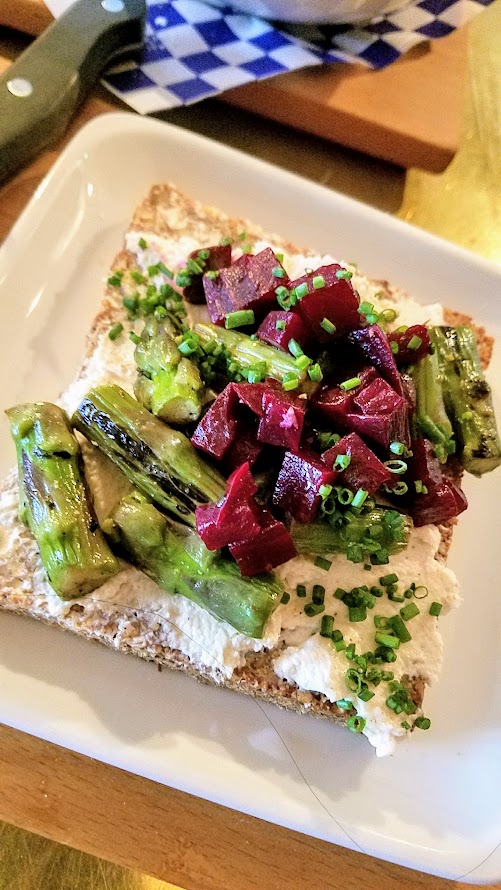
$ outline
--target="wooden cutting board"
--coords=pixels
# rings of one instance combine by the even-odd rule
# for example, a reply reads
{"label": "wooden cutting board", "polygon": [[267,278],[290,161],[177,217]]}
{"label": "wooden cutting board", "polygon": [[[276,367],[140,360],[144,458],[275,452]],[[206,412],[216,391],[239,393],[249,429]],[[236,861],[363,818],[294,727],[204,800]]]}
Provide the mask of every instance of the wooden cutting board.
{"label": "wooden cutting board", "polygon": [[[416,166],[434,172],[441,172],[451,160],[458,146],[466,65],[467,28],[461,28],[449,36],[420,46],[384,70],[373,72],[358,66],[336,65],[305,69],[247,85],[225,92],[224,101],[340,144],[384,159],[404,167]],[[42,0],[0,0],[0,23],[33,34],[38,34],[53,19]]]}

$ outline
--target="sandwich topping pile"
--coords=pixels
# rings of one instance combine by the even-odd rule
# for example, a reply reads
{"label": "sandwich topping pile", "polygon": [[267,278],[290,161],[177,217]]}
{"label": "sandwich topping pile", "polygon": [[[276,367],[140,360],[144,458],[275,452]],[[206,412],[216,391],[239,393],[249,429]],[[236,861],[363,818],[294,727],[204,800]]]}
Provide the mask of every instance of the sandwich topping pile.
{"label": "sandwich topping pile", "polygon": [[489,386],[483,373],[493,343],[483,330],[439,305],[421,305],[386,283],[365,279],[355,265],[304,252],[241,221],[191,201],[171,186],[158,186],[139,207],[108,281],[105,301],[94,325],[82,371],[57,404],[23,404],[7,410],[19,463],[0,493],[0,607],[37,617],[124,650],[296,710],[328,716],[365,735],[380,755],[391,753],[398,738],[431,725],[422,708],[424,688],[438,677],[443,656],[438,622],[459,600],[457,580],[445,564],[453,522],[468,506],[460,485],[463,470],[480,476],[501,464],[501,451]]}

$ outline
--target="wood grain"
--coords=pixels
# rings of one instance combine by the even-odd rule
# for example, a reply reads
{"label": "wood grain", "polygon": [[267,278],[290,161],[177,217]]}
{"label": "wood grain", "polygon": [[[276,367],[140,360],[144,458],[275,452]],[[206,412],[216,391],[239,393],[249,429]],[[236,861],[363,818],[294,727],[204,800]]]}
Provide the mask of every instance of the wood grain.
{"label": "wood grain", "polygon": [[[467,28],[462,28],[447,37],[420,46],[385,69],[375,72],[359,66],[335,65],[306,69],[249,84],[226,92],[222,98],[226,101],[288,125],[405,167],[416,166],[435,172],[443,170],[451,160],[458,146],[466,59]],[[0,22],[32,34],[38,34],[52,19],[42,0],[0,0]]]}

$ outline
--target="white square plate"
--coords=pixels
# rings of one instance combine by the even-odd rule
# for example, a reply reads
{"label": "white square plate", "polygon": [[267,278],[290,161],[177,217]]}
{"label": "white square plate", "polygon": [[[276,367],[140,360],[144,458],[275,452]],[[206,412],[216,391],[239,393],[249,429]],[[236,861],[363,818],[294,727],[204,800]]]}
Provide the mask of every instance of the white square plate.
{"label": "white square plate", "polygon": [[[154,670],[151,666],[12,615],[0,614],[0,718],[4,723],[171,786],[309,834],[415,868],[467,881],[490,881],[501,878],[501,549],[499,542],[501,504],[500,472],[483,481],[465,480],[471,507],[461,519],[449,562],[460,578],[465,601],[458,613],[445,619],[446,661],[440,684],[428,694],[426,708],[434,726],[400,747],[395,756],[378,761],[366,741],[324,721],[292,715],[227,691],[203,687],[184,676]],[[2,308],[1,407],[23,400],[55,398],[76,372],[87,331],[99,303],[103,282],[135,206],[155,182],[170,180],[193,196],[234,214],[246,216],[295,241],[357,262],[367,274],[392,280],[425,302],[437,300],[473,315],[501,341],[501,274],[498,268],[388,216],[266,164],[170,125],[125,114],[103,116],[82,130],[56,163],[0,251],[0,296]],[[2,472],[13,460],[13,449],[2,420],[0,462]],[[490,372],[491,380],[501,380],[501,357],[498,345]]]}

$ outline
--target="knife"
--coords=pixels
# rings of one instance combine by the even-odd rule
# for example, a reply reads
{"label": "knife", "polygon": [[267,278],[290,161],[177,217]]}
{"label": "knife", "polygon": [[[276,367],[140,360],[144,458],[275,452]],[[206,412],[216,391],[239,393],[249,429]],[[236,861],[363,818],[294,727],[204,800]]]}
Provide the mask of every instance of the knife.
{"label": "knife", "polygon": [[75,110],[104,70],[112,63],[142,49],[146,14],[146,0],[77,0],[65,13],[46,29],[10,67],[0,79],[0,181],[7,178],[55,141],[64,133]]}

